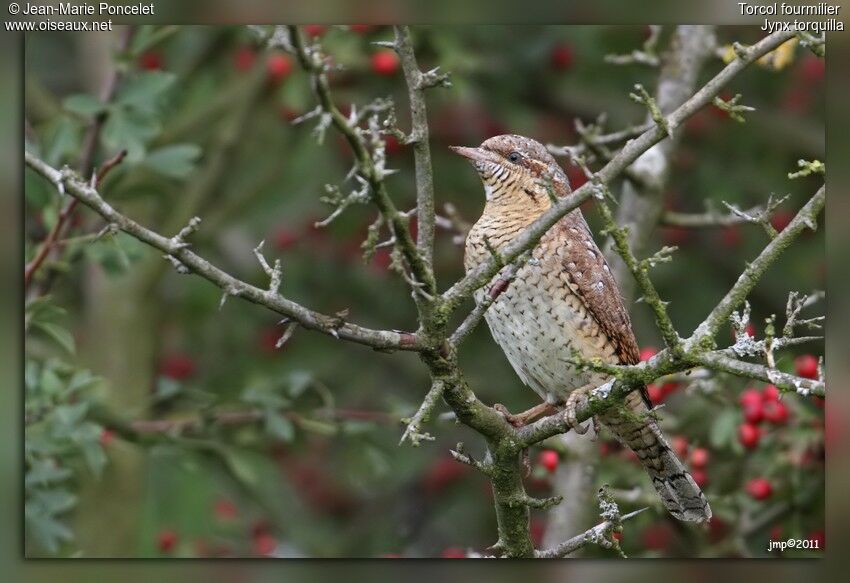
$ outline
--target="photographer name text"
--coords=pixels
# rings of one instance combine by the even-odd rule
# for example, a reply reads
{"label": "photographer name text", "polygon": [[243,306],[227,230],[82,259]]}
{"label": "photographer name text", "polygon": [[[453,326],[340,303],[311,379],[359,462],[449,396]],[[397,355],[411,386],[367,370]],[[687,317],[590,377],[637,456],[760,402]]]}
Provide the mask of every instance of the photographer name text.
{"label": "photographer name text", "polygon": [[130,5],[115,5],[107,2],[74,4],[69,2],[52,5],[24,4],[20,7],[20,14],[24,15],[43,16],[127,16],[155,15],[154,3],[141,3]]}

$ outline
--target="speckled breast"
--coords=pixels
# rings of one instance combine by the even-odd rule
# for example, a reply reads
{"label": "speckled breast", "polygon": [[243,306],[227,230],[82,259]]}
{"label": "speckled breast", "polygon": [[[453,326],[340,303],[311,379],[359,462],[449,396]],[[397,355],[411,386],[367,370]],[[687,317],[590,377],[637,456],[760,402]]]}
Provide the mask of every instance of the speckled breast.
{"label": "speckled breast", "polygon": [[[486,313],[485,318],[494,339],[501,348],[521,380],[549,402],[561,402],[573,390],[592,383],[599,384],[605,380],[604,376],[579,370],[570,362],[573,353],[577,352],[586,358],[597,357],[616,363],[615,349],[578,297],[570,290],[562,265],[562,247],[547,234],[533,253],[531,260],[519,270],[516,277],[500,295]],[[486,258],[488,253],[483,243],[483,235],[487,225],[479,223],[471,230],[467,240],[465,263],[467,271]],[[486,296],[492,284],[478,290],[474,299],[480,303]],[[493,241],[492,237],[487,237],[497,248],[508,241]]]}

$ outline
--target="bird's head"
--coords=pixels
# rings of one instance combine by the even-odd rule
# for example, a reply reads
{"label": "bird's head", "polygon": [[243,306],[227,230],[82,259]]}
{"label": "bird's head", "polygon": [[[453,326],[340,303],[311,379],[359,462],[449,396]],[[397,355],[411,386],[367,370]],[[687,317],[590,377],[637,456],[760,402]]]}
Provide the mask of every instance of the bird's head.
{"label": "bird's head", "polygon": [[518,135],[500,135],[489,138],[478,147],[450,147],[453,151],[469,159],[480,175],[485,189],[485,194],[488,202],[502,202],[526,205],[532,203],[538,206],[548,207],[551,201],[548,189],[552,190],[556,196],[563,196],[570,192],[570,186],[566,175],[545,146],[534,140]]}

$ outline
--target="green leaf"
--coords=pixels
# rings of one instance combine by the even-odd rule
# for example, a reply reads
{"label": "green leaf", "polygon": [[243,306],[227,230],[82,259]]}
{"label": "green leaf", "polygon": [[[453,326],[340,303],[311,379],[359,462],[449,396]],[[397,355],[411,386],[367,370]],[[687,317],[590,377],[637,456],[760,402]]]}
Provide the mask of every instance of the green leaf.
{"label": "green leaf", "polygon": [[61,320],[66,314],[66,310],[60,306],[56,305],[50,296],[45,296],[31,301],[26,305],[25,312],[26,321],[28,326],[36,322],[56,322]]}
{"label": "green leaf", "polygon": [[283,408],[289,405],[289,401],[280,395],[273,392],[271,390],[258,387],[249,387],[243,391],[241,398],[244,403],[258,406],[264,409],[274,410]]}
{"label": "green leaf", "polygon": [[47,335],[70,354],[75,354],[75,343],[74,338],[70,331],[61,325],[50,322],[36,322],[32,324]]}
{"label": "green leaf", "polygon": [[70,428],[78,425],[86,416],[89,407],[87,402],[81,402],[79,403],[60,405],[55,408],[52,415],[55,422],[66,428]]}
{"label": "green leaf", "polygon": [[200,147],[194,144],[176,144],[159,148],[150,152],[144,161],[144,165],[158,173],[176,179],[186,178],[194,171],[197,161],[201,155],[202,151]]}
{"label": "green leaf", "polygon": [[93,475],[100,477],[108,460],[103,447],[99,442],[88,442],[82,446],[82,452],[86,463]]}
{"label": "green leaf", "polygon": [[265,413],[265,430],[272,437],[285,442],[289,442],[293,440],[295,435],[294,426],[290,419],[275,411],[270,410]]}
{"label": "green leaf", "polygon": [[125,107],[113,107],[104,126],[102,137],[104,144],[108,150],[119,151],[123,149],[127,150],[127,163],[140,163],[144,157],[147,143],[158,134],[161,128],[157,118],[149,113]]}
{"label": "green leaf", "polygon": [[29,488],[36,485],[40,485],[44,486],[61,482],[68,480],[72,475],[72,471],[68,468],[57,465],[54,461],[41,459],[33,462],[30,468],[25,475],[25,487]]}
{"label": "green leaf", "polygon": [[78,152],[82,136],[82,127],[79,121],[66,116],[62,116],[53,124],[43,142],[47,144],[44,158],[47,163],[55,167],[66,161],[68,157],[74,155]]}
{"label": "green leaf", "polygon": [[66,97],[63,103],[64,109],[72,113],[88,118],[93,117],[106,110],[104,104],[94,97],[88,94],[77,94]]}
{"label": "green leaf", "polygon": [[86,246],[85,251],[91,261],[99,263],[108,276],[119,276],[124,274],[131,266],[135,262],[142,258],[144,252],[142,245],[135,239],[123,233],[119,233],[115,236],[96,241]]}
{"label": "green leaf", "polygon": [[87,389],[101,380],[100,378],[92,375],[90,371],[82,369],[84,370],[78,370],[74,372],[66,388],[66,393],[70,394]]}
{"label": "green leaf", "polygon": [[712,425],[710,430],[709,439],[713,448],[724,448],[736,442],[736,433],[739,420],[739,415],[735,410],[722,412],[717,416]]}
{"label": "green leaf", "polygon": [[40,505],[46,514],[53,515],[60,514],[68,511],[76,505],[77,501],[77,497],[69,491],[61,488],[55,488],[53,489],[39,489],[29,493],[29,501],[36,504]]}
{"label": "green leaf", "polygon": [[250,485],[256,485],[258,478],[256,469],[246,455],[233,448],[223,448],[221,450],[221,454],[235,478],[244,483]]}
{"label": "green leaf", "polygon": [[179,395],[183,392],[183,385],[178,381],[165,376],[161,376],[157,379],[154,397],[159,402],[167,400]]}
{"label": "green leaf", "polygon": [[62,392],[64,385],[62,381],[57,374],[56,371],[49,367],[45,367],[42,372],[40,380],[40,389],[47,395],[52,395],[50,396],[58,395]]}
{"label": "green leaf", "polygon": [[127,81],[117,98],[117,102],[126,105],[152,112],[156,107],[156,102],[166,90],[170,88],[176,80],[176,74],[160,71],[148,71],[137,75]]}
{"label": "green leaf", "polygon": [[292,398],[296,398],[302,395],[311,384],[313,381],[313,375],[310,371],[300,370],[295,370],[289,376],[289,393]]}
{"label": "green leaf", "polygon": [[331,436],[336,434],[338,430],[337,426],[335,424],[305,417],[299,420],[299,425],[303,430],[319,434],[325,436]]}
{"label": "green leaf", "polygon": [[44,550],[50,553],[56,553],[62,543],[72,541],[74,537],[70,529],[62,523],[54,518],[40,511],[40,509],[28,503],[25,507],[25,514],[27,538],[32,538],[35,543]]}

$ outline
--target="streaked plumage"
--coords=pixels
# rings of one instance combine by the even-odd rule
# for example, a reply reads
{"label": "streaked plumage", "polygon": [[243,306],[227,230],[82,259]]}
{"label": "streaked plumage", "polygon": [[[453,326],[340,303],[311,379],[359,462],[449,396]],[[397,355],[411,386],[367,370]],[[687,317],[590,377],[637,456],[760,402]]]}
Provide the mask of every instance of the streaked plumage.
{"label": "streaked plumage", "polygon": [[[590,389],[607,381],[603,374],[579,370],[570,362],[574,350],[586,358],[598,357],[609,363],[635,364],[639,359],[638,346],[616,282],[579,209],[569,213],[542,237],[530,259],[484,315],[495,341],[501,347],[520,379],[549,403],[564,403],[574,391]],[[571,192],[567,177],[542,144],[514,134],[489,138],[478,148],[454,148],[458,153],[470,158],[481,176],[487,200],[484,211],[467,236],[464,264],[468,272],[490,256],[490,248],[500,249],[551,206],[546,184],[560,197]],[[648,416],[647,404],[639,390],[628,396],[623,407],[611,408],[598,419],[638,455],[666,506],[679,520],[704,521],[712,515],[704,496],[665,441],[656,421]],[[475,300],[480,303],[490,289],[487,285],[476,292]]]}

